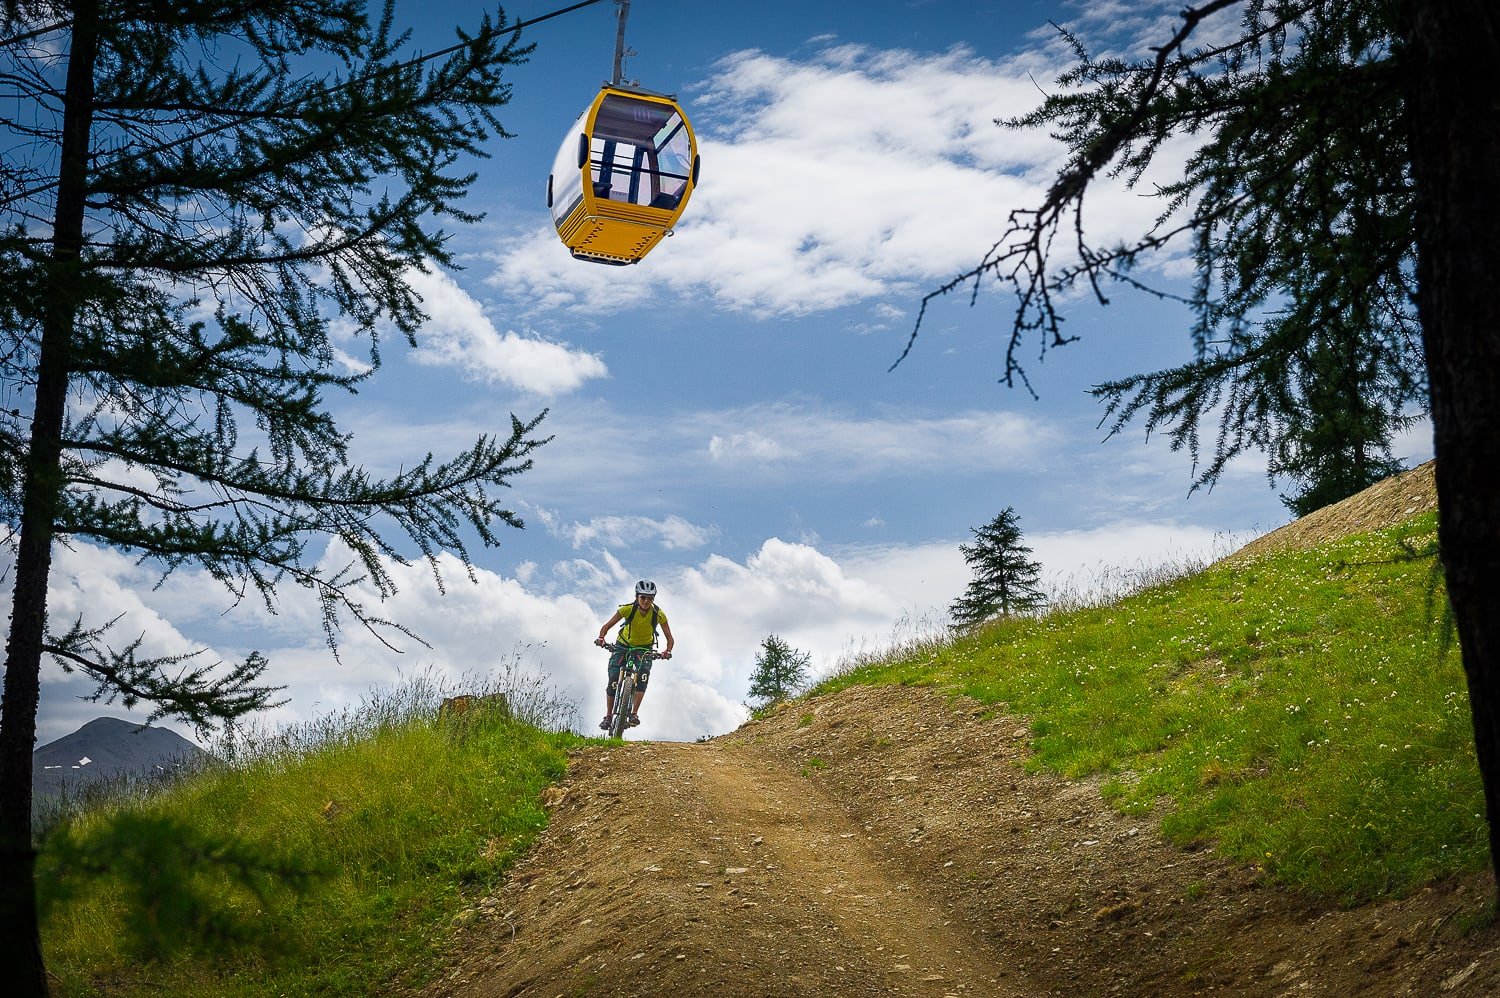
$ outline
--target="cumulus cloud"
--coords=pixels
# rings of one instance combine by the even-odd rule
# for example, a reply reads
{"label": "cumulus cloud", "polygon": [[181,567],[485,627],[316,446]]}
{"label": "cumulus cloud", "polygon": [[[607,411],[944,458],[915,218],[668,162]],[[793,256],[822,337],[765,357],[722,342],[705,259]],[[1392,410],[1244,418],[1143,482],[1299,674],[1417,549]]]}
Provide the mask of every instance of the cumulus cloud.
{"label": "cumulus cloud", "polygon": [[[256,647],[272,661],[266,680],[285,686],[289,702],[263,719],[269,725],[299,723],[356,703],[372,689],[386,688],[423,669],[455,682],[514,666],[538,676],[560,696],[577,704],[585,728],[602,712],[605,655],[591,644],[600,625],[630,594],[631,575],[609,552],[543,567],[525,562],[512,575],[477,567],[471,579],[453,555],[438,555],[445,593],[424,563],[388,566],[399,591],[378,609],[381,616],[410,624],[427,644],[396,637],[397,651],[356,626],[343,632],[338,660],[324,646],[318,607],[296,590],[269,617],[259,605],[242,604],[229,613],[229,595],[199,573],[181,572],[153,591],[138,564],[115,553],[81,545],[62,553],[51,596],[55,614],[95,614],[100,620],[125,612],[122,631],[145,636],[147,652],[174,652],[206,644],[217,659],[234,660]],[[814,542],[769,537],[742,560],[715,553],[661,570],[655,577],[677,641],[676,655],[655,670],[640,737],[686,739],[729,730],[742,721],[750,676],[760,641],[773,633],[812,655],[815,674],[826,674],[851,658],[942,630],[947,606],[966,586],[970,575],[954,539],[824,551]],[[1076,592],[1098,591],[1153,566],[1207,561],[1250,537],[1231,538],[1206,528],[1169,522],[1123,521],[1089,530],[1041,533],[1026,538],[1050,585]],[[87,692],[78,681],[50,668],[44,676],[41,740],[62,736],[101,710],[73,699]],[[326,565],[342,564],[348,554],[334,544],[323,559]]]}
{"label": "cumulus cloud", "polygon": [[[1064,64],[1050,46],[1004,59],[985,59],[962,47],[935,54],[831,44],[804,60],[749,49],[726,56],[688,108],[698,126],[704,176],[676,232],[636,268],[579,268],[547,227],[523,236],[497,257],[490,283],[515,302],[530,301],[539,314],[562,308],[601,314],[659,298],[663,289],[712,298],[718,307],[758,315],[802,315],[911,292],[970,268],[1005,229],[1011,210],[1038,203],[1064,152],[1045,132],[1002,129],[994,121],[1025,112],[1040,102],[1035,80],[1053,78]],[[1102,245],[1149,228],[1161,206],[1103,179],[1090,198],[1089,235]]]}
{"label": "cumulus cloud", "polygon": [[[291,701],[269,719],[288,723],[357,702],[363,692],[428,666],[457,677],[519,658],[589,714],[602,707],[603,655],[589,642],[635,578],[628,564],[647,545],[673,553],[677,563],[652,568],[679,639],[679,655],[657,671],[641,736],[688,738],[736,725],[757,647],[770,632],[811,653],[820,672],[847,656],[935,625],[969,578],[954,538],[857,548],[831,548],[814,529],[839,530],[827,520],[748,526],[728,554],[717,525],[699,521],[705,486],[820,496],[886,476],[948,489],[1048,472],[1086,530],[1027,536],[1052,578],[1202,547],[1212,532],[1169,524],[1162,467],[1181,478],[1181,456],[1117,443],[1107,456],[1081,456],[1060,433],[1061,420],[986,408],[848,407],[799,400],[675,413],[653,425],[653,471],[674,488],[620,498],[617,443],[599,428],[629,424],[607,401],[576,398],[541,427],[553,440],[520,483],[518,505],[567,546],[531,550],[512,568],[493,556],[470,575],[447,553],[437,559],[449,590],[443,596],[424,564],[391,567],[400,591],[378,612],[413,625],[430,645],[405,642],[399,655],[358,629],[345,634],[341,662],[324,647],[317,606],[292,588],[270,616],[256,604],[239,605],[202,573],[180,572],[159,588],[149,569],[84,544],[60,556],[52,597],[55,615],[128,613],[122,627],[147,638],[148,650],[179,651],[204,643],[230,662],[256,647],[272,658],[271,682],[286,683]],[[1036,200],[1062,151],[1045,135],[1000,130],[992,120],[1029,109],[1062,62],[1046,53],[993,61],[959,48],[935,55],[835,45],[826,40],[808,59],[745,50],[728,57],[690,103],[703,138],[704,180],[678,232],[637,268],[590,267],[571,260],[549,228],[510,242],[494,260],[493,286],[516,307],[603,313],[677,294],[754,315],[799,315],[861,302],[874,323],[908,323],[912,316],[888,303],[970,266],[1004,228],[1009,210]],[[609,375],[599,356],[540,336],[498,329],[478,301],[437,270],[411,275],[432,316],[414,360],[454,369],[472,381],[541,397],[563,394]],[[413,450],[460,450],[478,434],[509,429],[489,391],[459,412],[362,395],[345,420],[374,470],[392,467]],[[1090,200],[1090,232],[1102,243],[1147,226],[1158,207],[1149,199],[1100,189]],[[43,734],[64,734],[101,709],[75,700],[78,683],[50,670],[43,708]],[[905,532],[902,511],[884,496],[834,514],[872,539]]]}
{"label": "cumulus cloud", "polygon": [[1003,132],[992,121],[1036,101],[1024,64],[981,59],[963,48],[934,56],[837,45],[804,62],[752,50],[731,54],[689,107],[699,128],[704,178],[672,240],[665,241],[641,265],[624,272],[580,271],[550,230],[539,230],[497,258],[493,284],[510,296],[535,300],[542,310],[564,307],[600,313],[643,301],[666,287],[712,295],[720,306],[760,314],[804,314],[875,298],[920,279],[952,274],[992,241],[1010,209],[1039,189],[1027,174],[1059,155],[1048,138]]}
{"label": "cumulus cloud", "polygon": [[1410,467],[1414,467],[1433,458],[1433,430],[1429,416],[1421,416],[1410,425],[1397,431],[1392,437],[1392,454]]}
{"label": "cumulus cloud", "polygon": [[[177,622],[145,601],[155,579],[154,573],[122,554],[85,545],[55,547],[48,597],[49,620],[54,631],[64,630],[80,619],[86,627],[98,627],[119,616],[126,615],[119,625],[104,635],[103,642],[118,652],[139,638],[140,657],[186,654],[203,648],[180,630]],[[99,706],[82,702],[80,698],[92,695],[95,685],[78,673],[66,674],[54,660],[43,657],[43,682],[66,684],[72,692],[72,701],[59,704],[64,725],[41,725],[39,742],[65,734],[99,713]],[[9,581],[13,574],[8,563],[3,576]],[[203,665],[213,661],[212,652],[205,653]]]}
{"label": "cumulus cloud", "polygon": [[552,396],[570,392],[590,379],[604,377],[608,371],[599,356],[533,336],[524,336],[513,331],[499,332],[476,300],[456,284],[449,275],[434,268],[427,272],[413,270],[407,275],[409,283],[419,292],[430,317],[414,357],[418,363],[456,367],[469,379],[489,384],[503,384],[535,395]]}
{"label": "cumulus cloud", "polygon": [[1250,531],[1238,532],[1217,530],[1196,525],[1168,522],[1120,522],[1088,529],[1042,533],[1024,540],[1043,567],[1042,583],[1049,592],[1082,597],[1113,595],[1154,573],[1195,570],[1229,554],[1256,536]]}
{"label": "cumulus cloud", "polygon": [[[554,565],[556,573],[577,583],[566,592],[549,591],[540,583],[477,568],[472,582],[452,555],[439,555],[438,566],[447,583],[443,593],[426,565],[388,565],[399,591],[378,609],[381,616],[410,624],[426,644],[395,635],[395,649],[360,627],[344,630],[337,660],[323,643],[317,606],[296,592],[269,618],[260,606],[245,604],[224,615],[230,597],[196,572],[180,573],[165,591],[150,592],[133,561],[82,544],[60,564],[52,599],[59,614],[80,610],[104,618],[123,612],[125,629],[146,635],[149,651],[180,651],[195,646],[192,635],[211,644],[214,656],[231,659],[255,646],[271,659],[266,681],[286,687],[287,704],[258,719],[262,726],[292,725],[356,704],[372,690],[390,687],[420,670],[454,681],[515,665],[538,674],[557,694],[579,705],[585,725],[602,708],[605,655],[591,644],[600,626],[619,602],[629,599],[629,583],[615,559]],[[742,563],[716,555],[657,576],[679,643],[679,657],[660,666],[653,678],[653,709],[644,710],[641,737],[688,739],[730,729],[746,715],[741,702],[761,637],[774,631],[829,660],[847,640],[848,629],[885,629],[893,609],[893,595],[843,570],[833,558],[813,548],[772,538]],[[80,684],[53,669],[44,677],[41,740],[59,737],[100,712],[100,707],[76,703]],[[348,554],[333,544],[323,562],[339,564]],[[145,711],[110,710],[142,720]]]}

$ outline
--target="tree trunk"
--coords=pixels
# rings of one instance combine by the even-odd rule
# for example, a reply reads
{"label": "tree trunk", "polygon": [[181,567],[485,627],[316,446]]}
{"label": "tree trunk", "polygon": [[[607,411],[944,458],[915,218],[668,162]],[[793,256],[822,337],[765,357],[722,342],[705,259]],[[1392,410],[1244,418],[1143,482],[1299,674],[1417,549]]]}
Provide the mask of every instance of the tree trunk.
{"label": "tree trunk", "polygon": [[1500,63],[1500,9],[1490,0],[1407,0],[1403,23],[1411,156],[1417,206],[1418,300],[1430,385],[1439,508],[1439,544],[1468,684],[1479,767],[1485,791],[1492,861],[1500,889],[1500,300],[1494,284],[1500,272],[1500,91],[1493,85],[1493,67]]}
{"label": "tree trunk", "polygon": [[94,98],[93,75],[97,52],[98,9],[93,0],[76,4],[68,67],[51,263],[43,319],[35,402],[24,490],[3,698],[0,702],[0,939],[4,939],[6,994],[34,998],[45,998],[48,990],[36,908],[35,857],[31,834],[31,776],[53,538],[61,486],[61,448],[72,341],[80,287],[86,183]]}

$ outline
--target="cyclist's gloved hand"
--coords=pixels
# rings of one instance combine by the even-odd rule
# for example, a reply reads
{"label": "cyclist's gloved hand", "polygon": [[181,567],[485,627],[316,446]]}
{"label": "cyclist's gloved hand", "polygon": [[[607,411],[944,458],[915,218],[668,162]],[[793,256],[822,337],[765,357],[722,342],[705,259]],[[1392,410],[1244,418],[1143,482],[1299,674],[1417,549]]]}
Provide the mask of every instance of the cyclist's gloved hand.
{"label": "cyclist's gloved hand", "polygon": [[671,652],[662,652],[657,655],[658,658],[665,659],[669,659],[673,656]]}
{"label": "cyclist's gloved hand", "polygon": [[603,647],[606,643],[605,638],[599,637],[601,638],[596,638],[595,642],[596,646]]}

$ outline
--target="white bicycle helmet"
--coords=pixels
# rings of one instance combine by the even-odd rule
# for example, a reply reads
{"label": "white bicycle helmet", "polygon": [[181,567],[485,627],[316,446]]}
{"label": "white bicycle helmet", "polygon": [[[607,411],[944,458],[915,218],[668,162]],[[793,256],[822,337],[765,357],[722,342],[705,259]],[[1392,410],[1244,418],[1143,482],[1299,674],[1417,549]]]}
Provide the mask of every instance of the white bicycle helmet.
{"label": "white bicycle helmet", "polygon": [[636,582],[635,591],[636,595],[643,595],[656,596],[657,588],[654,582],[646,580]]}

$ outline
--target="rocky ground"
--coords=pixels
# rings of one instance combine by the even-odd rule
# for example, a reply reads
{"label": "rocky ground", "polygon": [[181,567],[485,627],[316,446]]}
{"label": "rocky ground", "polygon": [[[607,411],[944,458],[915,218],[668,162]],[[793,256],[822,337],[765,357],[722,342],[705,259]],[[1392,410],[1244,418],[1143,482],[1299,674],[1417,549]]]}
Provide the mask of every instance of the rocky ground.
{"label": "rocky ground", "polygon": [[1248,543],[1231,557],[1239,559],[1290,549],[1308,549],[1328,540],[1356,533],[1380,530],[1400,523],[1419,513],[1436,509],[1435,463],[1430,461],[1405,473],[1391,477],[1343,501],[1316,511]]}
{"label": "rocky ground", "polygon": [[1444,882],[1403,900],[1347,911],[1317,907],[1264,882],[1258,870],[1227,864],[1208,849],[1186,853],[1162,841],[1150,822],[1120,816],[1102,802],[1095,784],[1024,772],[1028,728],[967,702],[920,689],[860,688],[798,704],[706,744],[637,743],[579,751],[567,781],[551,796],[551,826],[500,891],[473,912],[449,970],[429,996],[680,995],[1283,995],[1485,995],[1500,992],[1500,928],[1465,931],[1495,887],[1488,876]]}
{"label": "rocky ground", "polygon": [[[1026,772],[1029,730],[1024,722],[929,690],[857,688],[798,703],[704,744],[628,743],[580,750],[563,785],[550,791],[551,825],[498,892],[467,914],[448,969],[425,996],[816,996],[1250,995],[1487,995],[1500,993],[1500,926],[1474,927],[1496,889],[1489,874],[1446,881],[1401,900],[1346,911],[1312,904],[1266,882],[1258,869],[1227,863],[1209,848],[1186,852],[1163,841],[1151,821],[1118,815],[1102,801],[1095,783]],[[1421,477],[1373,502],[1372,512],[1405,510]],[[1276,543],[1312,543],[1307,531]]]}

